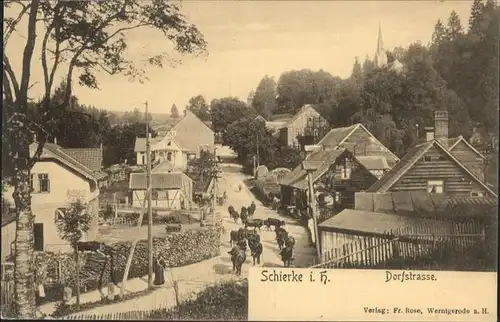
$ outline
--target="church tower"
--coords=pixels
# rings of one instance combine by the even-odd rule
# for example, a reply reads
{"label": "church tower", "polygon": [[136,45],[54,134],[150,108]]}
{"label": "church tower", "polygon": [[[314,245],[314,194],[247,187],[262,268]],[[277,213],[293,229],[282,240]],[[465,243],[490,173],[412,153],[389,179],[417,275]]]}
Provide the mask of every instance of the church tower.
{"label": "church tower", "polygon": [[379,22],[379,27],[377,45],[377,50],[375,54],[374,60],[375,68],[381,68],[385,66],[387,66],[388,61],[387,60],[387,55],[383,45],[382,33],[380,24]]}

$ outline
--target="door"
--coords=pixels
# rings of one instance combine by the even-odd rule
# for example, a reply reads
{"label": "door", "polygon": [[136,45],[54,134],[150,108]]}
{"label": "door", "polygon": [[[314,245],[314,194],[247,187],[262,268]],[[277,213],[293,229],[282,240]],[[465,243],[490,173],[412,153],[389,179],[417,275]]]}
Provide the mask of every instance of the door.
{"label": "door", "polygon": [[34,250],[37,251],[43,251],[44,249],[44,242],[43,227],[43,223],[35,223],[34,226]]}

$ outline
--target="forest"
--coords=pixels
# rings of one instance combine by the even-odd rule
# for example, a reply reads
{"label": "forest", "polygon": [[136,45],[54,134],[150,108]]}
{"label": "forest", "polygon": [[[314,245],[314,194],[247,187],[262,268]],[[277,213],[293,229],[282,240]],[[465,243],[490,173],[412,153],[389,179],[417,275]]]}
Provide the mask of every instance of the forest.
{"label": "forest", "polygon": [[[258,154],[261,162],[273,168],[281,166],[293,167],[301,161],[298,152],[280,145],[263,124],[255,121],[255,116],[260,115],[271,121],[278,115],[296,113],[303,104],[313,104],[328,121],[331,128],[346,126],[360,121],[383,143],[400,157],[422,137],[424,127],[433,125],[433,110],[443,108],[448,109],[450,114],[450,136],[462,135],[490,157],[490,163],[496,164],[498,141],[498,37],[500,10],[493,0],[484,1],[476,0],[472,4],[470,18],[467,23],[462,22],[454,11],[450,13],[448,21],[436,21],[431,43],[427,44],[416,42],[405,48],[397,47],[387,52],[388,66],[383,68],[374,68],[374,62],[367,57],[363,61],[355,57],[351,76],[345,79],[333,75],[323,70],[315,71],[308,69],[284,71],[277,80],[267,75],[263,77],[245,101],[235,97],[215,98],[209,104],[201,94],[193,96],[186,107],[205,121],[211,121],[214,131],[222,133],[223,140],[237,152],[244,163],[250,166],[254,155]],[[58,110],[46,126],[49,137],[56,138],[59,145],[68,148],[103,146],[105,167],[118,163],[135,163],[134,146],[135,136],[145,136],[145,116],[137,109],[123,114],[81,104],[77,97],[72,97],[70,104]],[[8,149],[11,139],[6,131],[2,130],[3,150]],[[38,117],[37,103],[30,103],[30,117],[35,121]],[[3,175],[9,175],[8,153],[3,153]],[[170,110],[171,118],[179,118],[179,111],[175,103]],[[389,68],[396,59],[404,67],[400,70]],[[62,95],[63,84],[53,96]],[[147,121],[156,122],[150,114]]]}

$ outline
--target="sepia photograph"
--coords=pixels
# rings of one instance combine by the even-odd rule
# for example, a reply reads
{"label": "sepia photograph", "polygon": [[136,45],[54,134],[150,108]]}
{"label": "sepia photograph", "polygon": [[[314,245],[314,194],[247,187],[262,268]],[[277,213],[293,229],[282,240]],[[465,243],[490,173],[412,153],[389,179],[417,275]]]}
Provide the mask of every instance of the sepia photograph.
{"label": "sepia photograph", "polygon": [[[475,289],[497,272],[498,232],[499,3],[495,0],[364,1],[136,0],[3,0],[1,315],[3,319],[129,320],[291,320],[290,311],[303,311],[299,320],[336,320],[386,318],[403,320],[457,318],[464,321],[496,317],[481,291]],[[407,297],[410,307],[387,308],[362,301],[372,280],[382,283],[376,296],[382,298],[397,281],[399,298]],[[417,304],[426,297],[425,286],[433,295],[441,284],[445,292],[461,294],[456,311]],[[308,312],[335,292],[345,294],[342,311]],[[313,281],[329,294],[310,289]],[[464,289],[452,288],[466,281]]]}

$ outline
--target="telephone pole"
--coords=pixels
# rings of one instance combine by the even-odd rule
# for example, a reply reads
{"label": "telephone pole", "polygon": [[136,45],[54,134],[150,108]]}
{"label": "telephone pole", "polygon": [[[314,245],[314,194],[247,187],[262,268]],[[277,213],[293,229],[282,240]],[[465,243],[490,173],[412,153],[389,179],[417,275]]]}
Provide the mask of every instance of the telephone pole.
{"label": "telephone pole", "polygon": [[148,287],[151,289],[153,286],[153,249],[152,226],[152,214],[151,203],[152,199],[151,178],[151,162],[150,139],[149,127],[148,112],[148,104],[149,103],[145,102],[146,124],[146,149],[147,171],[147,199],[148,221]]}
{"label": "telephone pole", "polygon": [[215,223],[215,219],[216,211],[215,211],[217,200],[217,187],[218,173],[217,154],[216,155],[217,148],[214,148],[213,163],[213,176],[214,184],[213,191],[212,210],[212,225],[216,224]]}
{"label": "telephone pole", "polygon": [[312,220],[313,218],[314,232],[315,237],[316,255],[319,264],[321,261],[321,253],[319,236],[316,209],[316,202],[315,198],[312,174],[317,168],[303,161],[302,165],[304,170],[306,170],[308,183],[309,200],[309,204]]}

